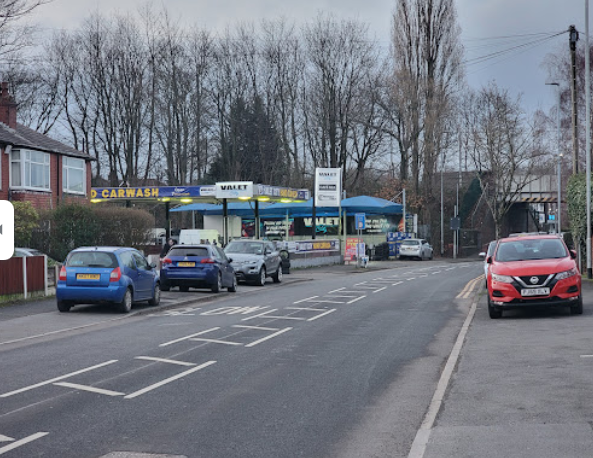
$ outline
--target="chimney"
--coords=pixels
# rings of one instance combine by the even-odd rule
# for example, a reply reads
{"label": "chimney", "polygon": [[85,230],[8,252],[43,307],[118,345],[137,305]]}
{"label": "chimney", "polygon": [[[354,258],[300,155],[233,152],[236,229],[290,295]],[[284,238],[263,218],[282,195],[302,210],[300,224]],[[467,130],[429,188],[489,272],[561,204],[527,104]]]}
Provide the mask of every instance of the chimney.
{"label": "chimney", "polygon": [[8,86],[8,82],[2,82],[0,86],[0,122],[5,124],[14,129],[16,128],[16,121],[17,105],[12,97],[9,93]]}

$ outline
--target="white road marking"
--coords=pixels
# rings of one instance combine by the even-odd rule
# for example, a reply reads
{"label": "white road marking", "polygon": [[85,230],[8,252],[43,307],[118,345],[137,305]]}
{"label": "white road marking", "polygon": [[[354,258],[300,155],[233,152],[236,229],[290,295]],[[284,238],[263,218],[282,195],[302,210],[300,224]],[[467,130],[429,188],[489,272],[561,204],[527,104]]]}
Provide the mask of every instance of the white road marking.
{"label": "white road marking", "polygon": [[0,398],[4,398],[40,387],[46,385],[48,385],[67,378],[76,375],[83,373],[102,367],[112,364],[119,360],[111,360],[104,363],[99,364],[88,368],[77,371],[58,377],[42,382],[32,385],[0,395]]}
{"label": "white road marking", "polygon": [[363,293],[363,291],[341,291],[342,293],[346,293],[359,294]]}
{"label": "white road marking", "polygon": [[593,358],[593,355],[580,355],[581,358]]}
{"label": "white road marking", "polygon": [[130,394],[124,397],[124,399],[132,399],[137,397],[148,392],[158,388],[192,373],[196,372],[209,366],[216,363],[216,361],[209,361],[201,365],[188,370],[177,375],[166,379]]}
{"label": "white road marking", "polygon": [[278,310],[279,309],[273,309],[269,310],[260,314],[252,316],[245,318],[244,318],[240,321],[245,321],[265,316],[267,317],[269,313],[272,313]]}
{"label": "white road marking", "polygon": [[188,340],[199,342],[223,344],[233,346],[240,346],[244,345],[242,343],[227,341],[215,339],[197,338],[192,338]]}
{"label": "white road marking", "polygon": [[417,277],[413,277],[406,279],[409,281],[417,279],[415,278]]}
{"label": "white road marking", "polygon": [[268,306],[251,306],[249,307],[224,307],[208,311],[201,313],[202,316],[220,315],[227,314],[225,315],[240,314],[248,314],[260,311],[269,308]]}
{"label": "white road marking", "polygon": [[161,362],[175,365],[186,366],[194,366],[197,364],[193,363],[187,362],[162,358],[146,356],[137,356],[139,357],[135,357],[135,359],[142,360]]}
{"label": "white road marking", "polygon": [[181,342],[181,341],[190,339],[190,338],[210,332],[220,329],[220,327],[216,327],[207,330],[174,340],[159,345],[159,347],[163,347],[171,345],[175,343]]}
{"label": "white road marking", "polygon": [[59,382],[53,384],[55,385],[70,388],[83,391],[86,391],[109,396],[122,396],[126,393],[117,392],[109,390],[102,389],[91,386],[71,383],[67,382]]}
{"label": "white road marking", "polygon": [[299,303],[308,301],[315,298],[320,297],[318,296],[313,296],[308,298],[307,298],[294,302],[293,303],[293,304],[297,304]]}
{"label": "white road marking", "polygon": [[293,329],[292,327],[288,327],[281,330],[268,336],[246,345],[246,347],[253,347],[261,343],[270,339],[286,332]]}
{"label": "white road marking", "polygon": [[[336,301],[321,299],[315,299],[307,302],[316,303],[324,303],[339,304],[343,304],[347,302],[341,301]],[[327,297],[331,297],[333,296],[329,296]]]}
{"label": "white road marking", "polygon": [[468,331],[476,311],[477,307],[477,297],[472,303],[470,309],[459,333],[456,341],[443,370],[427,412],[413,442],[407,458],[423,458],[438,413],[442,406],[446,391],[451,379],[456,366]]}
{"label": "white road marking", "polygon": [[26,437],[22,439],[0,448],[0,455],[4,454],[21,446],[31,442],[45,436],[49,434],[48,432],[39,432],[32,435]]}
{"label": "white road marking", "polygon": [[437,272],[433,272],[432,275],[436,275],[440,273],[440,271],[435,271]]}
{"label": "white road marking", "polygon": [[325,297],[338,298],[352,298],[357,297],[359,296],[347,295],[328,295]]}
{"label": "white road marking", "polygon": [[331,313],[335,312],[338,309],[331,309],[323,313],[309,319],[306,321],[312,322],[310,321],[314,321],[322,317]]}
{"label": "white road marking", "polygon": [[344,287],[334,290],[331,291],[327,294],[331,294],[335,292],[344,292],[342,291],[346,288]]}
{"label": "white road marking", "polygon": [[399,281],[397,282],[392,284],[392,286],[395,286],[399,285],[403,283],[403,281]]}
{"label": "white road marking", "polygon": [[273,328],[256,326],[238,325],[232,325],[232,327],[237,328],[250,329],[268,331],[276,331],[280,329],[278,328]]}
{"label": "white road marking", "polygon": [[314,308],[300,307],[286,307],[287,310],[295,310],[314,311],[319,311],[323,312],[327,310],[327,309]]}
{"label": "white road marking", "polygon": [[5,436],[0,434],[0,442],[8,442],[13,441],[16,439]]}
{"label": "white road marking", "polygon": [[366,295],[362,296],[361,296],[354,299],[348,302],[347,303],[347,304],[351,304],[366,297]]}
{"label": "white road marking", "polygon": [[386,287],[387,286],[383,287],[375,291],[373,291],[373,294],[384,290],[388,288]]}

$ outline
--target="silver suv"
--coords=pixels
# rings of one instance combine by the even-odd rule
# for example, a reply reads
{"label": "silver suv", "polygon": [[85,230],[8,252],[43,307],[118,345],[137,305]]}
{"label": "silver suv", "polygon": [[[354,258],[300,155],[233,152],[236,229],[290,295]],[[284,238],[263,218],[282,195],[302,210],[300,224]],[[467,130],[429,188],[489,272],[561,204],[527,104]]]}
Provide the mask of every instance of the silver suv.
{"label": "silver suv", "polygon": [[226,246],[224,250],[228,257],[232,258],[232,264],[238,281],[245,282],[252,282],[260,286],[264,286],[267,277],[271,277],[276,284],[282,282],[282,261],[279,252],[271,242],[250,239],[248,240],[236,240],[232,241]]}

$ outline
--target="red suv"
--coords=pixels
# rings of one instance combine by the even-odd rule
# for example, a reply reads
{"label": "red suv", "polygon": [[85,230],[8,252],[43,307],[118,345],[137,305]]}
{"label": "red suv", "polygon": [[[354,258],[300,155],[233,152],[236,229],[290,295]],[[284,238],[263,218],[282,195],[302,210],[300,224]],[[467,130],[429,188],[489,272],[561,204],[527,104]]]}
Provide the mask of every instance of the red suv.
{"label": "red suv", "polygon": [[488,307],[490,318],[501,318],[503,310],[524,308],[531,306],[569,306],[572,314],[583,314],[581,290],[581,275],[575,260],[577,253],[568,249],[561,237],[554,235],[520,235],[499,240],[494,254],[485,260],[490,266],[487,277],[488,299]]}

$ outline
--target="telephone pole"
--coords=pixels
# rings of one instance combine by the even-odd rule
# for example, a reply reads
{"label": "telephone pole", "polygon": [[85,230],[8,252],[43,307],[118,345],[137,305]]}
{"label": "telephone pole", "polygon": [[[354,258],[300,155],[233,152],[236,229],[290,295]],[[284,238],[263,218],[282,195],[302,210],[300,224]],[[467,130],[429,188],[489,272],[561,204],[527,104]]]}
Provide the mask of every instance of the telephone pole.
{"label": "telephone pole", "polygon": [[579,39],[579,34],[574,25],[569,25],[569,39],[571,59],[571,84],[572,106],[572,117],[573,139],[573,174],[577,174],[579,170],[579,166],[578,162],[579,158],[578,151],[578,129],[577,106],[577,81],[576,58],[576,43]]}

